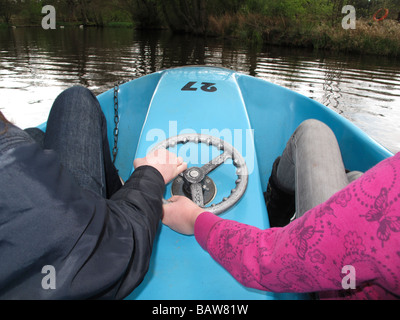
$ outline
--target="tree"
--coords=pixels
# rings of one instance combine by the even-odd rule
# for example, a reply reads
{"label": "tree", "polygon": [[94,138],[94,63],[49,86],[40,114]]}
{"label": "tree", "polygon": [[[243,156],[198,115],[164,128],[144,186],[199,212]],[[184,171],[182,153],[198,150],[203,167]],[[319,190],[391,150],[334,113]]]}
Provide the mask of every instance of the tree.
{"label": "tree", "polygon": [[0,0],[0,17],[2,17],[4,21],[7,25],[10,25],[11,23],[11,18],[13,14],[14,12],[15,14],[15,6],[17,5],[16,1],[12,0]]}
{"label": "tree", "polygon": [[162,7],[162,11],[166,21],[170,28],[175,31],[183,31],[192,33],[197,34],[205,34],[206,32],[208,21],[208,12],[207,8],[208,0],[165,0],[161,1]]}
{"label": "tree", "polygon": [[162,24],[158,1],[156,0],[119,0],[120,7],[128,12],[131,17],[132,22],[133,22],[140,28],[159,28]]}

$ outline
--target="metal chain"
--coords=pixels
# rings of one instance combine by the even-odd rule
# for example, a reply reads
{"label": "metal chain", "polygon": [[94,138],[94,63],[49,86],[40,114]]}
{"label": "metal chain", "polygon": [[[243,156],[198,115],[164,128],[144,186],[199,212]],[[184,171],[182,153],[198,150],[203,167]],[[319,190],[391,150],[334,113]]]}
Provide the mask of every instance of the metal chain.
{"label": "metal chain", "polygon": [[114,164],[118,153],[118,145],[119,125],[119,119],[118,108],[119,110],[118,100],[119,84],[115,82],[114,89],[114,124],[115,124],[113,133],[114,135],[114,146],[112,151],[113,157],[113,162]]}

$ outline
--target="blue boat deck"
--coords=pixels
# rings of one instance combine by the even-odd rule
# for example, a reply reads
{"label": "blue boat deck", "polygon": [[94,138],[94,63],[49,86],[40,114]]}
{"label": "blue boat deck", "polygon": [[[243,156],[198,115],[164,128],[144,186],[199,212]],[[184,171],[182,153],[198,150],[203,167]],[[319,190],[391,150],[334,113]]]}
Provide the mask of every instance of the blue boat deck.
{"label": "blue boat deck", "polygon": [[[134,157],[143,157],[159,142],[169,137],[184,133],[206,133],[225,140],[238,149],[245,158],[249,172],[249,179],[246,193],[233,208],[222,214],[223,218],[230,219],[265,229],[269,227],[268,216],[264,202],[263,195],[274,159],[282,152],[288,139],[298,125],[305,119],[316,118],[328,124],[335,132],[342,150],[346,168],[364,171],[391,154],[346,120],[331,110],[314,101],[289,90],[255,78],[226,69],[207,67],[184,67],[158,72],[132,81],[120,86],[119,95],[119,151],[116,164],[123,179],[127,179],[133,170],[132,166]],[[231,299],[292,299],[305,298],[301,295],[268,293],[243,287],[199,246],[193,236],[183,236],[160,224],[154,248],[149,271],[141,285],[127,299],[154,299],[161,300],[180,299],[184,300]],[[235,185],[235,168],[230,161],[213,171],[210,176],[216,184],[218,192],[212,203],[216,203],[228,196]],[[187,144],[170,150],[184,157],[190,166],[200,166],[212,159],[218,150]],[[113,89],[98,97],[108,122],[108,133],[111,150],[113,142],[114,116],[114,102]],[[165,199],[171,196],[171,186],[167,185]]]}

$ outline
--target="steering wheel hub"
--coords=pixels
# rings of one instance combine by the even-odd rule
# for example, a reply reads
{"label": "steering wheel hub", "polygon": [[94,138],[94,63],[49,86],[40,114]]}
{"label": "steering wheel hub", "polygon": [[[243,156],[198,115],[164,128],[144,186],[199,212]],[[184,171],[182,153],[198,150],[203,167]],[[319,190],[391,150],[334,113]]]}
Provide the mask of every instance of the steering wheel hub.
{"label": "steering wheel hub", "polygon": [[205,176],[205,175],[202,169],[198,167],[192,167],[188,169],[183,173],[183,176],[185,180],[186,180],[190,183],[199,183],[204,180]]}
{"label": "steering wheel hub", "polygon": [[[186,182],[182,176],[178,176],[173,182],[171,188],[171,193],[173,196],[178,195],[185,196],[192,199],[192,194],[190,188],[190,183]],[[205,179],[201,181],[202,192],[203,192],[204,205],[207,205],[214,200],[215,196],[216,196],[217,190],[216,186],[213,180],[209,177],[205,177]]]}

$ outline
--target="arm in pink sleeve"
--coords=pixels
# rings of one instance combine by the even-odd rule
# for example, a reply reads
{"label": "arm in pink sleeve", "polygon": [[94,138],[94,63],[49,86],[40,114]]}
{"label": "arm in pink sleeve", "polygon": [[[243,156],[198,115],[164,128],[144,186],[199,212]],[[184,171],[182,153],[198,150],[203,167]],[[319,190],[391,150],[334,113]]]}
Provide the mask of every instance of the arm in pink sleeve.
{"label": "arm in pink sleeve", "polygon": [[233,221],[225,220],[206,212],[197,217],[195,228],[195,236],[200,245],[238,281],[246,286],[273,292],[310,292],[342,289],[342,279],[347,274],[342,271],[345,266],[353,266],[356,273],[357,287],[375,285],[392,294],[400,295],[400,283],[399,279],[400,269],[400,164],[400,153],[398,155],[382,162],[366,173],[359,179],[337,193],[324,203],[314,208],[284,228],[274,228],[263,230]]}

